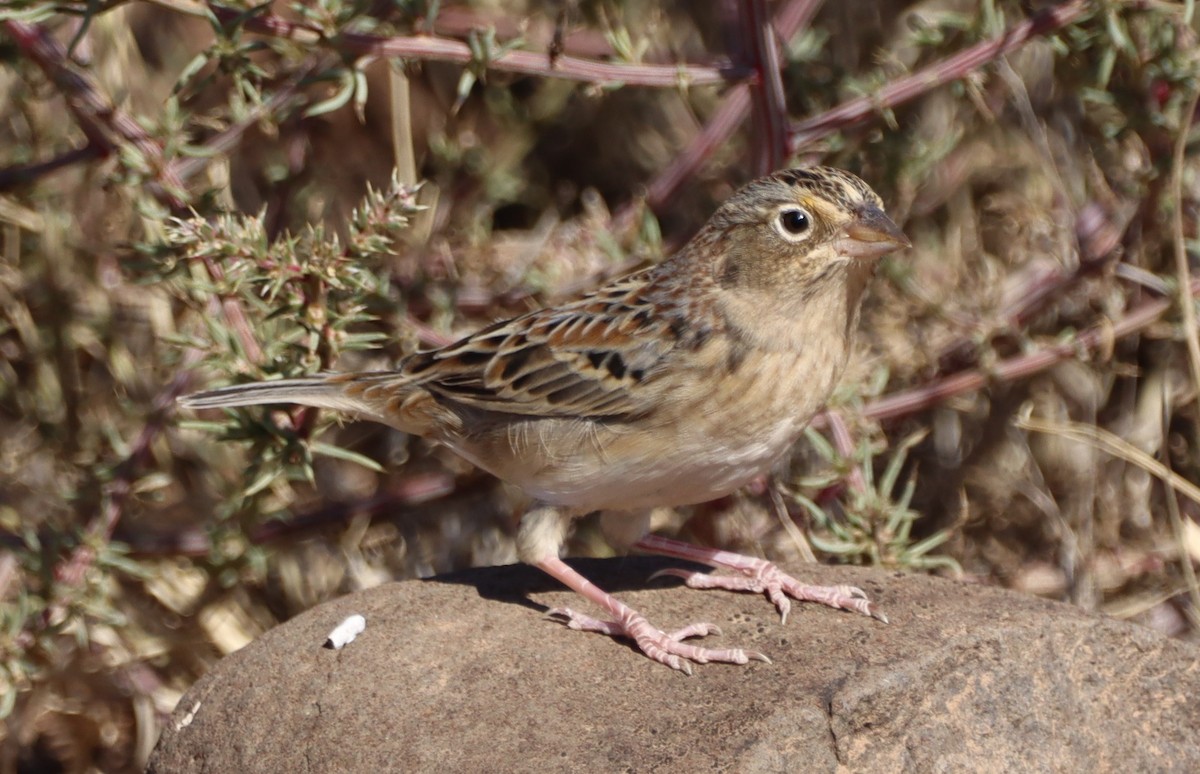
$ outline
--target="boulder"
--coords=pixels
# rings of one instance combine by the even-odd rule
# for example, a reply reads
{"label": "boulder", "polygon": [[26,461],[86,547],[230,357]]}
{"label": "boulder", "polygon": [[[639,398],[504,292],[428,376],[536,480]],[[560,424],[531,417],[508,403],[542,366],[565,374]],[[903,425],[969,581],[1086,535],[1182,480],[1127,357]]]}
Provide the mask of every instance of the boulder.
{"label": "boulder", "polygon": [[[1139,627],[1060,604],[987,587],[874,569],[806,565],[788,568],[807,583],[859,585],[887,612],[890,624],[809,604],[796,604],[785,626],[763,596],[683,589],[674,578],[646,582],[653,570],[681,563],[649,557],[572,561],[576,568],[669,631],[696,620],[717,623],[724,634],[707,638],[715,647],[734,646],[764,651],[774,663],[698,665],[690,677],[649,661],[624,642],[568,629],[543,615],[548,607],[587,605],[534,569],[519,566],[479,569],[423,580],[387,584],[319,606],[278,627],[220,663],[180,700],[149,763],[148,772],[471,772],[664,771],[697,772],[942,771],[1200,771],[1200,648]],[[366,617],[366,630],[341,650],[323,646],[330,631],[353,613]]]}

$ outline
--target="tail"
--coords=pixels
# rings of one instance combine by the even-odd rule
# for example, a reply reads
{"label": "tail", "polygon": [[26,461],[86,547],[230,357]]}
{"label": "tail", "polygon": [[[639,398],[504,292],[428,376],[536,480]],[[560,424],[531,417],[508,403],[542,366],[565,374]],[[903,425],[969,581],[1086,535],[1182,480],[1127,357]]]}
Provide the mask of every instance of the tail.
{"label": "tail", "polygon": [[363,399],[361,377],[370,375],[325,374],[309,377],[235,385],[179,397],[179,405],[191,409],[224,408],[269,404],[288,403],[347,412],[379,421],[383,421],[370,403]]}

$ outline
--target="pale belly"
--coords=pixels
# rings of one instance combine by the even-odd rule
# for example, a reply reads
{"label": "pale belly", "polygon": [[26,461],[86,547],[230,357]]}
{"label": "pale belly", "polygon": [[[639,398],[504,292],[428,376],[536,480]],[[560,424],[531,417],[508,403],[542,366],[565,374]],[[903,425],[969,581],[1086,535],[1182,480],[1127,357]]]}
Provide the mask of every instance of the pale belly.
{"label": "pale belly", "polygon": [[629,510],[700,503],[726,496],[768,471],[797,440],[804,427],[829,394],[837,375],[835,367],[813,374],[799,386],[783,369],[796,367],[795,358],[780,358],[780,362],[760,363],[755,376],[720,405],[711,396],[694,395],[690,410],[669,415],[656,425],[594,424],[583,420],[533,419],[511,425],[458,451],[480,467],[517,486],[539,501],[579,512],[602,510]]}
{"label": "pale belly", "polygon": [[607,455],[596,457],[589,455],[543,468],[524,481],[514,481],[540,501],[583,511],[606,510],[631,510],[663,506],[677,506],[705,502],[730,494],[769,470],[796,440],[797,432],[789,422],[747,443],[730,448],[712,439],[699,443],[699,439],[675,439],[674,443],[655,442],[651,449],[646,442],[629,444],[648,448],[620,450],[612,447]]}

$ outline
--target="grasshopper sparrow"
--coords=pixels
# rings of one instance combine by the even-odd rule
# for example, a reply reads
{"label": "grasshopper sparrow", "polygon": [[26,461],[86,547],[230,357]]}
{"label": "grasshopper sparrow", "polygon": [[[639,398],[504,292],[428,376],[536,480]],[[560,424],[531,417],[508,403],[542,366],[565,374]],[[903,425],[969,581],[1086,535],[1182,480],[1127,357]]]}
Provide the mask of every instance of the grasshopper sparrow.
{"label": "grasshopper sparrow", "polygon": [[[699,503],[724,496],[767,471],[792,445],[829,396],[846,363],[865,288],[880,257],[910,243],[883,210],[880,198],[857,176],[833,168],[788,169],[754,181],[731,196],[683,250],[658,265],[617,280],[574,301],[493,324],[453,344],[408,356],[392,371],[334,374],[232,386],[181,398],[188,408],[223,408],[258,404],[293,403],[342,411],[442,443],[480,467],[526,490],[538,503],[521,519],[518,554],[605,610],[611,619],[602,621],[567,609],[553,611],[574,628],[630,637],[648,657],[689,673],[690,662],[768,660],[757,652],[701,648],[682,640],[716,631],[714,626],[698,623],[669,635],[563,563],[558,556],[572,517],[598,510],[629,513],[625,529],[636,539],[645,535],[648,508]],[[736,570],[737,577],[682,573],[690,586],[764,591],[786,617],[790,597],[881,617],[859,588],[805,586],[765,561],[648,536],[636,546]]]}

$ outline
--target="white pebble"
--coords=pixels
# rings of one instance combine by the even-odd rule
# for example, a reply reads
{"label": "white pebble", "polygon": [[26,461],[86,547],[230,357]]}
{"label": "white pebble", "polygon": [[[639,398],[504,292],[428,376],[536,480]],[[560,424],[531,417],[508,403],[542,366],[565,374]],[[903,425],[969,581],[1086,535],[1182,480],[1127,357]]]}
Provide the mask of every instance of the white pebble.
{"label": "white pebble", "polygon": [[326,643],[331,649],[340,649],[354,640],[359,634],[365,630],[366,622],[364,617],[358,613],[348,617],[329,633]]}

